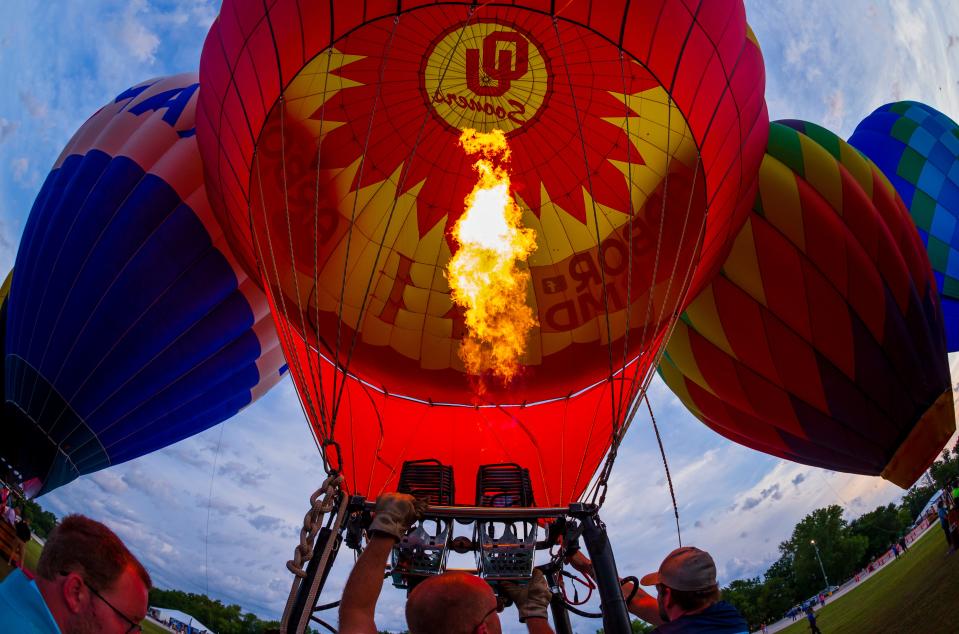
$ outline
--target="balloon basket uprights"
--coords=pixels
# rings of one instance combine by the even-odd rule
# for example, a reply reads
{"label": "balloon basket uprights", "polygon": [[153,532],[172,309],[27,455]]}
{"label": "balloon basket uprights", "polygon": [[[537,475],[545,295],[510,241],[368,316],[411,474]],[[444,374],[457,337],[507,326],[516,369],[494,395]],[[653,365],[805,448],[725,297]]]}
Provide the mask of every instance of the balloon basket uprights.
{"label": "balloon basket uprights", "polygon": [[[504,605],[510,604],[499,588],[499,583],[506,580],[520,584],[529,581],[533,573],[535,552],[560,547],[548,563],[536,567],[542,570],[553,593],[551,607],[554,629],[559,634],[572,634],[569,612],[592,618],[602,618],[604,630],[611,633],[629,633],[631,629],[611,546],[596,505],[576,503],[566,507],[495,507],[436,505],[427,507],[422,517],[394,548],[388,573],[394,586],[410,591],[426,578],[447,572],[448,553],[475,553],[476,568],[465,570],[486,580]],[[281,625],[283,634],[302,634],[311,621],[332,632],[337,630],[316,613],[338,607],[339,600],[320,605],[321,593],[341,544],[360,552],[375,504],[360,496],[347,497],[338,489],[321,529],[314,531],[308,561],[301,576],[288,564],[296,575]],[[581,537],[591,558],[601,602],[601,614],[582,612],[569,604],[560,587],[564,559],[578,549]],[[455,524],[473,524],[473,537],[453,537]],[[537,538],[544,525],[546,534],[541,541]]]}

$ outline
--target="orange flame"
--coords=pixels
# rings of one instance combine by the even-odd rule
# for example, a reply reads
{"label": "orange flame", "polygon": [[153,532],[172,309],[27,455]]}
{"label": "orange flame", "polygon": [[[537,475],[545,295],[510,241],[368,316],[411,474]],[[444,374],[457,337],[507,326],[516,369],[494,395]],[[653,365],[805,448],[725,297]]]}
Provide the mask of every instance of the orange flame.
{"label": "orange flame", "polygon": [[480,179],[465,200],[466,210],[453,227],[452,234],[459,246],[449,263],[447,273],[453,300],[464,309],[468,332],[458,351],[468,373],[479,376],[487,370],[507,384],[519,370],[519,359],[525,351],[529,332],[537,323],[532,308],[527,305],[527,292],[531,279],[529,271],[518,266],[518,261],[526,259],[535,249],[536,231],[522,226],[522,213],[510,194],[511,183],[507,168],[510,152],[504,133],[500,130],[482,133],[466,128],[458,140],[468,155],[479,155],[473,166]]}

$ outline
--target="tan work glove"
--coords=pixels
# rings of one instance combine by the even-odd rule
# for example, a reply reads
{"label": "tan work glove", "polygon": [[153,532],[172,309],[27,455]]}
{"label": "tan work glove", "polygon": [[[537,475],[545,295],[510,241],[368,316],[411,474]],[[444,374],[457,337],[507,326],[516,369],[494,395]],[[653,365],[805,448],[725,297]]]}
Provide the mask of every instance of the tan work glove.
{"label": "tan work glove", "polygon": [[500,586],[517,607],[519,614],[519,621],[525,623],[528,618],[539,618],[548,619],[547,611],[552,595],[542,571],[538,569],[534,569],[531,581],[526,586],[521,586],[508,582],[502,582]]}
{"label": "tan work glove", "polygon": [[372,522],[368,530],[370,533],[377,531],[391,536],[398,541],[402,540],[407,531],[414,522],[421,517],[422,513],[426,506],[425,502],[416,499],[411,495],[393,492],[380,495],[377,501]]}

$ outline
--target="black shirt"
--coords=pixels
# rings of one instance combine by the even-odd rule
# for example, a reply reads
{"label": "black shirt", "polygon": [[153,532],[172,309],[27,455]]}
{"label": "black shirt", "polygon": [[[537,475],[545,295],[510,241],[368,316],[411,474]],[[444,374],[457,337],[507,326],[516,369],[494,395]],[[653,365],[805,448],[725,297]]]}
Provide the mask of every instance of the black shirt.
{"label": "black shirt", "polygon": [[15,525],[15,531],[18,539],[24,542],[30,541],[31,537],[31,531],[27,523],[21,520],[18,520]]}

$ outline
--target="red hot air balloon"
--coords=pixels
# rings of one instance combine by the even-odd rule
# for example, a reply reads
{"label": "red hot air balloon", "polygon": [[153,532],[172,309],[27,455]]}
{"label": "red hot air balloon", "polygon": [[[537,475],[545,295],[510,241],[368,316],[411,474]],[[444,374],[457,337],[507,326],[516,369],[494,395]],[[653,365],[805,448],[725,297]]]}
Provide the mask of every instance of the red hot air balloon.
{"label": "red hot air balloon", "polygon": [[[714,273],[751,203],[767,129],[761,55],[738,0],[691,4],[681,0],[643,2],[517,2],[508,6],[465,2],[261,2],[226,0],[203,48],[198,132],[212,199],[248,269],[262,272],[301,401],[332,465],[343,470],[349,491],[370,496],[396,485],[403,461],[432,457],[454,467],[457,502],[473,502],[479,465],[508,462],[530,469],[535,502],[561,505],[581,496],[651,372],[660,344],[688,295]],[[498,220],[463,221],[501,194]],[[462,271],[451,261],[476,247],[475,260]],[[504,247],[535,235],[524,251]],[[479,235],[502,220],[502,229]]]}
{"label": "red hot air balloon", "polygon": [[689,304],[670,341],[660,369],[664,380],[694,414],[715,431],[746,446],[790,460],[834,470],[882,476],[903,487],[911,486],[955,431],[953,398],[936,284],[922,242],[899,195],[877,167],[834,134],[811,123],[788,121],[772,124],[755,205],[718,277]]}

